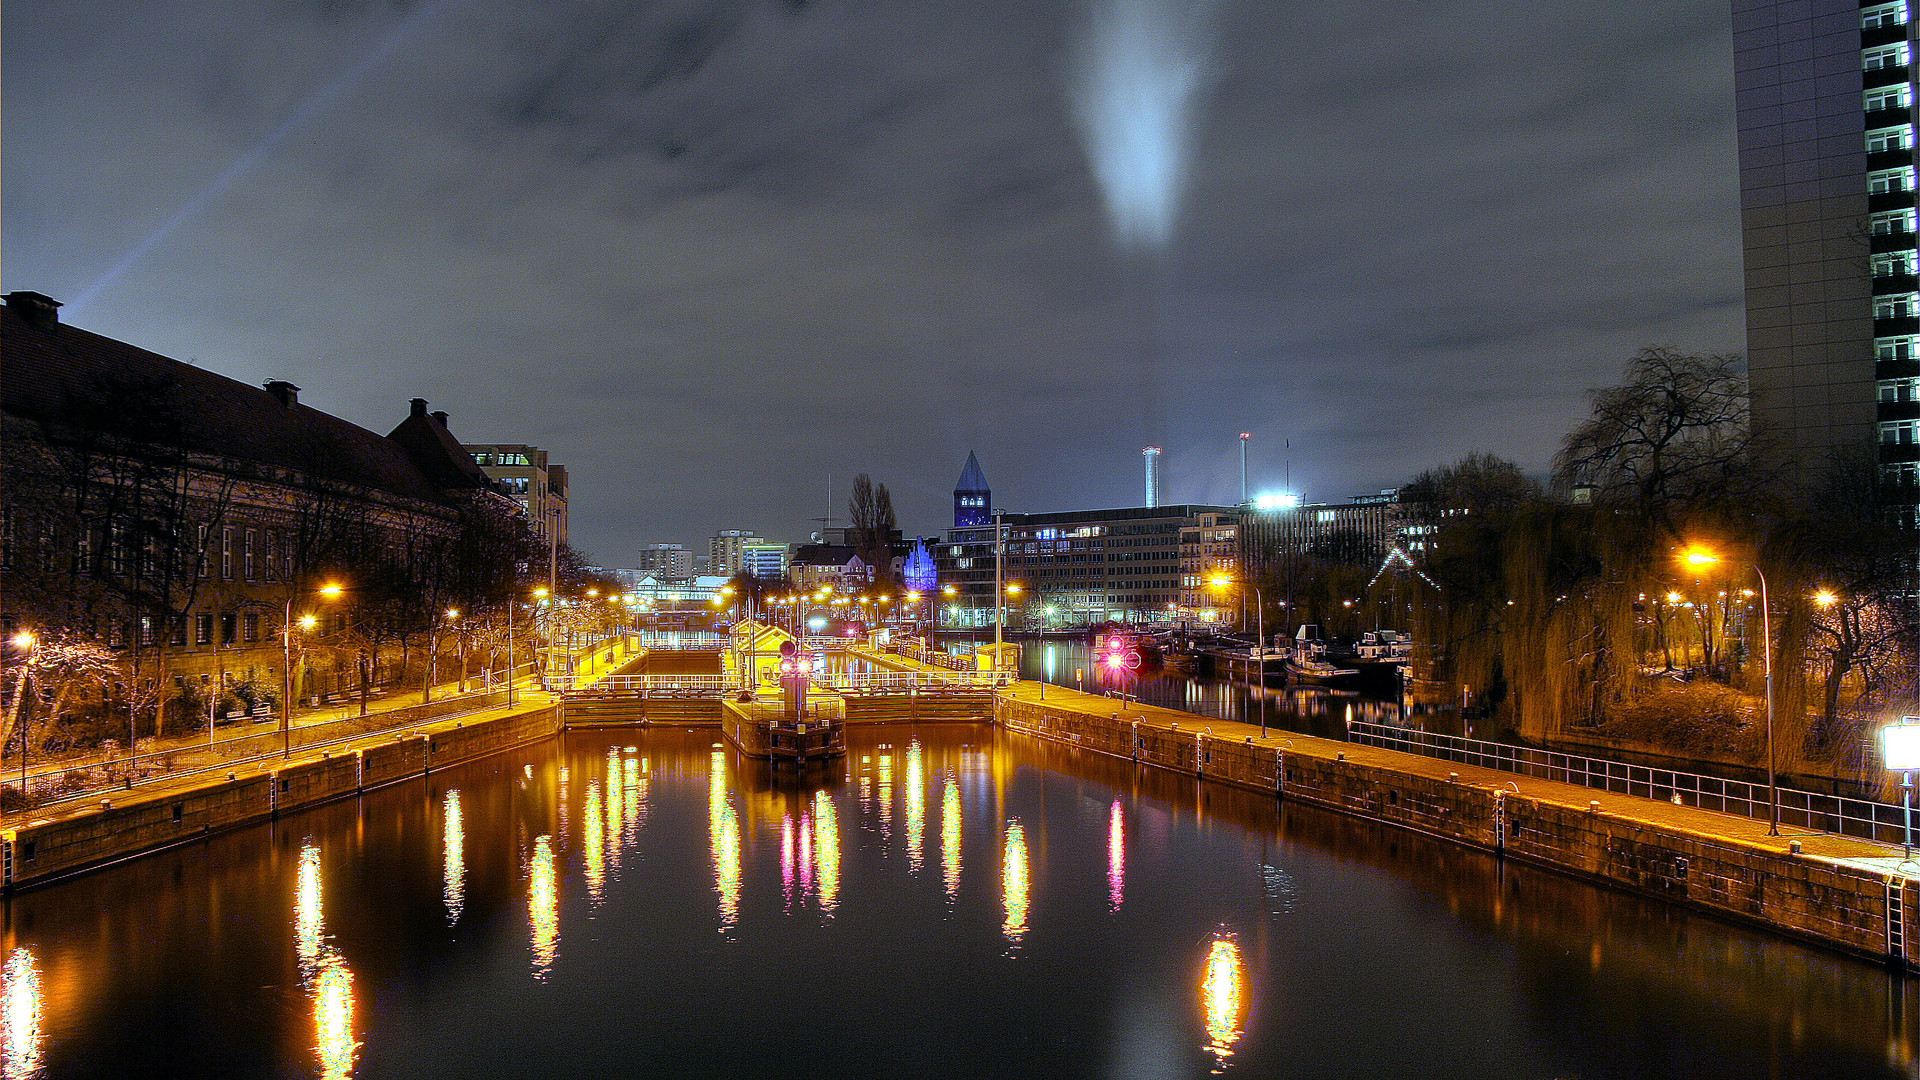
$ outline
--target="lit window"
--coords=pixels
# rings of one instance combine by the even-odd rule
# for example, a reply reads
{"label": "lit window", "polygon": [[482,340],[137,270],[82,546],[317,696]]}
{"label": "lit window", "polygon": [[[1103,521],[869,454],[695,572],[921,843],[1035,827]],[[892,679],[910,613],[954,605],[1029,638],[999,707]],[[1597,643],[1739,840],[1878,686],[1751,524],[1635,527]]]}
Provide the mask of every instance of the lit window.
{"label": "lit window", "polygon": [[1871,89],[1864,92],[1864,106],[1867,111],[1875,111],[1887,109],[1908,108],[1911,103],[1910,85],[1902,83],[1894,86]]}
{"label": "lit window", "polygon": [[1881,465],[1881,477],[1883,481],[1904,486],[1912,486],[1920,483],[1920,463],[1908,462]]}
{"label": "lit window", "polygon": [[1880,443],[1887,444],[1911,445],[1920,441],[1920,420],[1885,421],[1879,424]]}
{"label": "lit window", "polygon": [[1898,210],[1875,213],[1870,217],[1870,229],[1874,235],[1912,234],[1915,230],[1915,211],[1912,207]]}
{"label": "lit window", "polygon": [[1874,314],[1876,319],[1913,317],[1920,308],[1920,294],[1908,292],[1883,295],[1874,297]]}
{"label": "lit window", "polygon": [[1866,134],[1866,148],[1868,152],[1877,152],[1910,149],[1912,145],[1912,129],[1909,124],[1869,130]]}
{"label": "lit window", "polygon": [[1878,388],[1880,402],[1889,404],[1898,403],[1910,403],[1920,399],[1920,379],[1914,378],[1897,379],[1880,381]]}
{"label": "lit window", "polygon": [[1876,253],[1871,258],[1873,276],[1880,277],[1909,276],[1914,274],[1914,252],[1908,251]]}
{"label": "lit window", "polygon": [[1879,4],[1861,8],[1861,24],[1863,29],[1873,29],[1883,27],[1903,25],[1908,22],[1907,4],[1903,0],[1899,2]]}
{"label": "lit window", "polygon": [[1863,69],[1868,70],[1879,70],[1888,68],[1905,66],[1908,62],[1909,48],[1907,43],[1901,42],[1864,50],[1862,54]]}
{"label": "lit window", "polygon": [[1885,361],[1890,360],[1914,360],[1920,353],[1916,348],[1916,338],[1912,336],[1878,337],[1875,342],[1876,359]]}
{"label": "lit window", "polygon": [[1868,173],[1868,188],[1870,193],[1877,194],[1912,191],[1914,184],[1914,170],[1911,166],[1877,171]]}

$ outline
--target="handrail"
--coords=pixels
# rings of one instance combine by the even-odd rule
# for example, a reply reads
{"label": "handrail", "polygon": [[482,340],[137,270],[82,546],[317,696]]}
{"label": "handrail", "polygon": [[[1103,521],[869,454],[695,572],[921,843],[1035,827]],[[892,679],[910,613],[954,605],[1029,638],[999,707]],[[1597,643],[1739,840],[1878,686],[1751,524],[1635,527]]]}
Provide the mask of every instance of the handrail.
{"label": "handrail", "polygon": [[[1756,818],[1771,817],[1770,791],[1766,784],[1641,765],[1350,719],[1346,724],[1349,741],[1599,789]],[[1855,837],[1882,843],[1900,844],[1904,830],[1901,805],[1782,787],[1778,789],[1780,820],[1783,825]]]}

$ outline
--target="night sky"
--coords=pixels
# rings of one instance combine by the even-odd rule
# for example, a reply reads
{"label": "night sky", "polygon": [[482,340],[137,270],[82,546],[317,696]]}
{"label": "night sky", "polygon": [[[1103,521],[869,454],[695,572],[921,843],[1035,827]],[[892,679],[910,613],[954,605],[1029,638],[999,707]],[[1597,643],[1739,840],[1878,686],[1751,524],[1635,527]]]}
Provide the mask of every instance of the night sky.
{"label": "night sky", "polygon": [[385,433],[425,396],[463,440],[537,443],[572,469],[574,541],[606,565],[631,565],[634,546],[748,527],[776,540],[803,540],[833,472],[837,517],[856,471],[888,484],[910,535],[950,525],[950,491],[969,449],[977,450],[999,504],[1014,512],[1139,505],[1142,444],[1164,445],[1162,502],[1238,500],[1238,431],[1249,430],[1255,491],[1292,485],[1313,500],[1341,500],[1485,449],[1539,472],[1596,387],[1644,344],[1717,352],[1743,348],[1730,42],[1726,0],[1637,5],[1218,2],[526,3],[495,0],[45,3],[4,6],[4,285],[64,300],[64,320],[243,380],[291,379],[305,402]]}

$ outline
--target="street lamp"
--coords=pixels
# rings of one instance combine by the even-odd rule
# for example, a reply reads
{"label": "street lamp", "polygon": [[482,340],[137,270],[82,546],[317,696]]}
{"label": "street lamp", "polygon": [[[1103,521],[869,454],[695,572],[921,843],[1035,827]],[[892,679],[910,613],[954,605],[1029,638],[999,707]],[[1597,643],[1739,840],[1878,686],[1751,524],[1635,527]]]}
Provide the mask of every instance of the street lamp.
{"label": "street lamp", "polygon": [[32,631],[22,629],[12,637],[12,644],[26,654],[17,683],[16,696],[19,706],[21,741],[21,784],[20,791],[23,807],[27,805],[29,733],[31,715],[29,711],[31,699],[27,695],[31,688],[32,657],[38,643],[38,638]]}
{"label": "street lamp", "polygon": [[1911,799],[1911,773],[1920,767],[1920,716],[1902,716],[1900,723],[1888,726],[1882,730],[1884,766],[1888,769],[1903,772],[1902,782],[1905,856],[1911,859],[1913,842]]}
{"label": "street lamp", "polygon": [[[281,728],[283,736],[283,757],[290,757],[291,712],[294,689],[293,680],[293,654],[291,646],[291,637],[294,621],[291,604],[296,590],[290,586],[285,597],[282,626],[283,646],[283,691],[281,701]],[[339,583],[329,582],[316,589],[317,594],[329,600],[338,599],[345,589]],[[304,630],[311,630],[317,623],[318,619],[310,613],[301,616],[300,627]]]}
{"label": "street lamp", "polygon": [[[1260,691],[1257,695],[1262,738],[1267,737],[1268,729],[1265,688],[1266,650],[1264,631],[1264,601],[1260,588],[1252,582],[1245,582],[1245,586],[1253,590],[1256,600],[1256,615],[1257,637],[1253,652],[1253,660],[1258,672]],[[1222,575],[1213,578],[1210,583],[1217,588],[1226,588],[1236,583],[1233,578]]]}
{"label": "street lamp", "polygon": [[[1760,596],[1763,620],[1763,652],[1767,740],[1767,767],[1770,808],[1770,820],[1769,835],[1779,836],[1779,804],[1775,757],[1775,718],[1773,686],[1773,664],[1767,580],[1756,561],[1745,560],[1755,573],[1760,585]],[[1696,567],[1711,566],[1722,561],[1719,557],[1698,547],[1685,553],[1685,562]]]}

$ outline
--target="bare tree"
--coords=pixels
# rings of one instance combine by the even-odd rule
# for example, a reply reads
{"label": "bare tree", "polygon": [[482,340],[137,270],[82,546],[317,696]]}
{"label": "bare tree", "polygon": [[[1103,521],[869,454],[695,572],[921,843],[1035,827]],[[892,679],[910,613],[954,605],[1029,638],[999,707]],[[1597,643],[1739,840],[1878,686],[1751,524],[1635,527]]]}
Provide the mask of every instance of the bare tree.
{"label": "bare tree", "polygon": [[897,520],[889,491],[885,484],[875,485],[864,471],[854,478],[848,502],[849,519],[856,552],[864,562],[875,568],[876,577],[885,575],[891,565],[892,554],[891,537],[897,526]]}
{"label": "bare tree", "polygon": [[1631,510],[1643,521],[1671,533],[1689,512],[1761,488],[1763,478],[1755,474],[1748,453],[1751,437],[1743,359],[1732,355],[1693,356],[1662,348],[1647,348],[1628,361],[1623,385],[1591,391],[1591,416],[1566,437],[1554,461],[1555,485],[1563,490],[1591,486],[1595,500]]}

